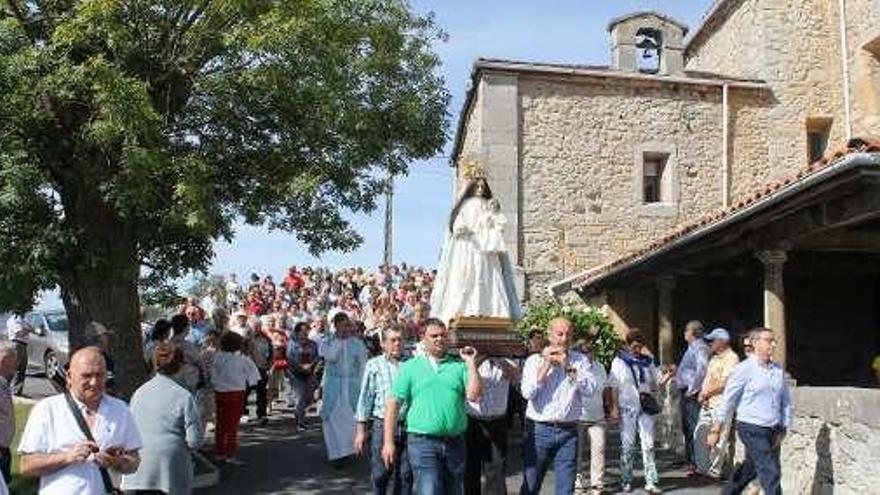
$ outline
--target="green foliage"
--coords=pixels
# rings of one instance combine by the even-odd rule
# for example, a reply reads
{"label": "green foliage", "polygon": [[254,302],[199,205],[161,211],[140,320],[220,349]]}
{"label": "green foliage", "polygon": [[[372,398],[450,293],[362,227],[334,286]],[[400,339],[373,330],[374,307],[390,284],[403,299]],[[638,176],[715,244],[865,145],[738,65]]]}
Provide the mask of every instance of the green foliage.
{"label": "green foliage", "polygon": [[525,341],[532,330],[537,329],[546,334],[550,321],[556,318],[563,317],[571,321],[574,327],[575,335],[574,340],[586,339],[592,343],[594,356],[608,368],[616,352],[621,347],[621,342],[608,317],[596,308],[564,305],[552,299],[534,301],[527,308],[524,316],[518,324],[517,331]]}
{"label": "green foliage", "polygon": [[369,212],[375,207],[388,173],[405,174],[411,160],[433,156],[446,140],[448,94],[436,70],[440,62],[431,45],[444,37],[431,18],[414,15],[403,0],[166,0],[33,2],[10,0],[0,7],[0,240],[0,307],[27,307],[37,289],[84,278],[75,273],[117,273],[120,261],[150,268],[143,280],[160,298],[170,295],[160,283],[209,266],[214,240],[233,238],[236,219],[293,233],[314,252],[355,249],[362,239],[345,219],[345,212]]}

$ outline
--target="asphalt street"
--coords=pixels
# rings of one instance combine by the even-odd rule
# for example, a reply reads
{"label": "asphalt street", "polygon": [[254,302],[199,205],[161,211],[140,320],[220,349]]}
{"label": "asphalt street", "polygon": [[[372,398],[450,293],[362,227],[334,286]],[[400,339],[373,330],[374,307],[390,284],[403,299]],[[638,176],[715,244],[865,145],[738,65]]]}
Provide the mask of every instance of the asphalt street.
{"label": "asphalt street", "polygon": [[[198,495],[279,494],[336,494],[369,493],[369,461],[367,457],[356,458],[342,467],[331,467],[326,458],[319,418],[311,417],[309,429],[296,432],[291,416],[283,408],[280,414],[271,418],[266,426],[246,425],[242,428],[239,456],[246,464],[238,467],[222,466],[220,483],[216,486],[196,491]],[[687,477],[684,472],[672,466],[672,459],[665,452],[659,452],[658,467],[661,474],[661,486],[666,494],[717,494],[721,492],[720,485],[709,480]],[[520,429],[515,427],[510,430],[511,449],[507,480],[508,493],[518,493],[521,481]],[[618,476],[617,463],[616,434],[609,437],[607,481],[612,494],[621,488],[614,481]],[[553,476],[549,472],[542,493],[553,494]],[[641,473],[637,472],[633,493],[643,493]]]}
{"label": "asphalt street", "polygon": [[[289,494],[311,494],[342,495],[369,493],[369,459],[365,457],[355,458],[342,466],[331,466],[326,457],[319,418],[313,415],[306,430],[298,431],[288,410],[281,407],[265,426],[258,426],[252,421],[242,426],[240,441],[239,458],[246,463],[242,466],[220,466],[220,483],[212,487],[196,490],[196,495]],[[661,451],[658,455],[658,468],[661,474],[661,487],[665,493],[694,495],[699,494],[713,495],[720,493],[720,485],[704,479],[687,477],[682,470],[674,466],[670,455]],[[508,493],[518,493],[521,480],[520,428],[514,425],[510,432],[511,448],[507,479]],[[608,440],[606,481],[612,494],[621,487],[615,482],[618,476],[618,443],[616,434],[612,433]],[[29,374],[25,387],[25,396],[37,400],[55,393],[48,380],[39,374]],[[553,478],[551,471],[545,481],[542,493],[552,494]],[[637,471],[634,493],[642,493],[641,473]],[[210,452],[213,442],[213,435],[208,433],[205,451]]]}

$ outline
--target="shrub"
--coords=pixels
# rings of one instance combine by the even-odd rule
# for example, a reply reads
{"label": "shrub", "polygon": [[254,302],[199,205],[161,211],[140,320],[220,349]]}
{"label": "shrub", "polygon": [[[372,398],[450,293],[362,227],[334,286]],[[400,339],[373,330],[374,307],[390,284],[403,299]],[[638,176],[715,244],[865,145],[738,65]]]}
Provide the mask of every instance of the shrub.
{"label": "shrub", "polygon": [[574,327],[574,340],[587,339],[593,341],[594,357],[608,367],[615,354],[622,344],[608,317],[596,308],[562,305],[553,299],[537,301],[527,306],[524,316],[517,325],[517,331],[524,340],[528,339],[528,335],[532,329],[538,329],[546,334],[549,322],[558,317],[564,317],[571,321]]}

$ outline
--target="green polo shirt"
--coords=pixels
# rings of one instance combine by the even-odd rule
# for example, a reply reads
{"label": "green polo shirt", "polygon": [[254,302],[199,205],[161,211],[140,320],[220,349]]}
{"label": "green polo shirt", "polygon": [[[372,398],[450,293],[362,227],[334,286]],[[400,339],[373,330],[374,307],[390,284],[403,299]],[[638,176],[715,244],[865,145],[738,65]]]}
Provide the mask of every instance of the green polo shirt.
{"label": "green polo shirt", "polygon": [[467,427],[467,420],[465,406],[465,395],[467,380],[467,368],[463,361],[454,357],[444,357],[436,370],[426,357],[420,356],[403,363],[393,384],[392,393],[399,400],[407,403],[409,407],[406,417],[407,432],[441,436],[456,436],[464,433]]}

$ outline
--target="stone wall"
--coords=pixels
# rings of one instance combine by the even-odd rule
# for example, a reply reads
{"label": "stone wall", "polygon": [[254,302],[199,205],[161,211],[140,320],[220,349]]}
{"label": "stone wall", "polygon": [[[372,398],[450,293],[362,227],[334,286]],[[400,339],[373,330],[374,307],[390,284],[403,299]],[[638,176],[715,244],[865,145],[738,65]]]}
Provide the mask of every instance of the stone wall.
{"label": "stone wall", "polygon": [[[615,258],[656,238],[676,225],[693,219],[721,205],[722,179],[721,88],[603,78],[599,79],[555,80],[519,75],[521,147],[520,151],[522,258],[531,291],[541,290],[543,282],[552,282]],[[674,203],[666,205],[643,205],[637,183],[641,176],[636,163],[642,150],[671,150],[676,194]]]}
{"label": "stone wall", "polygon": [[801,494],[862,494],[877,493],[880,486],[880,430],[880,390],[849,388],[796,387],[793,391],[793,422],[782,449],[783,477],[782,493]]}
{"label": "stone wall", "polygon": [[[772,104],[758,115],[740,115],[744,125],[734,128],[737,138],[752,129],[758,129],[769,140],[763,147],[740,146],[732,166],[732,187],[734,200],[766,183],[793,174],[808,162],[807,128],[811,121],[830,120],[829,148],[837,148],[847,140],[842,71],[838,2],[834,0],[729,0],[726,15],[717,16],[720,20],[688,47],[686,69],[712,71],[731,76],[763,79],[772,89]],[[847,29],[850,40],[850,66],[853,71],[853,134],[877,132],[880,63],[862,47],[877,35],[878,0],[847,0]],[[764,160],[756,160],[747,154],[767,150]]]}
{"label": "stone wall", "polygon": [[864,135],[876,135],[880,126],[880,0],[847,0],[847,29],[849,52],[849,61],[851,73],[851,90],[853,121],[853,134],[857,136]]}
{"label": "stone wall", "polygon": [[763,79],[764,51],[764,32],[760,4],[762,0],[728,0],[723,12],[716,15],[718,27],[714,29],[709,24],[707,30],[687,45],[685,56],[686,69],[710,71],[724,75],[755,79]]}

